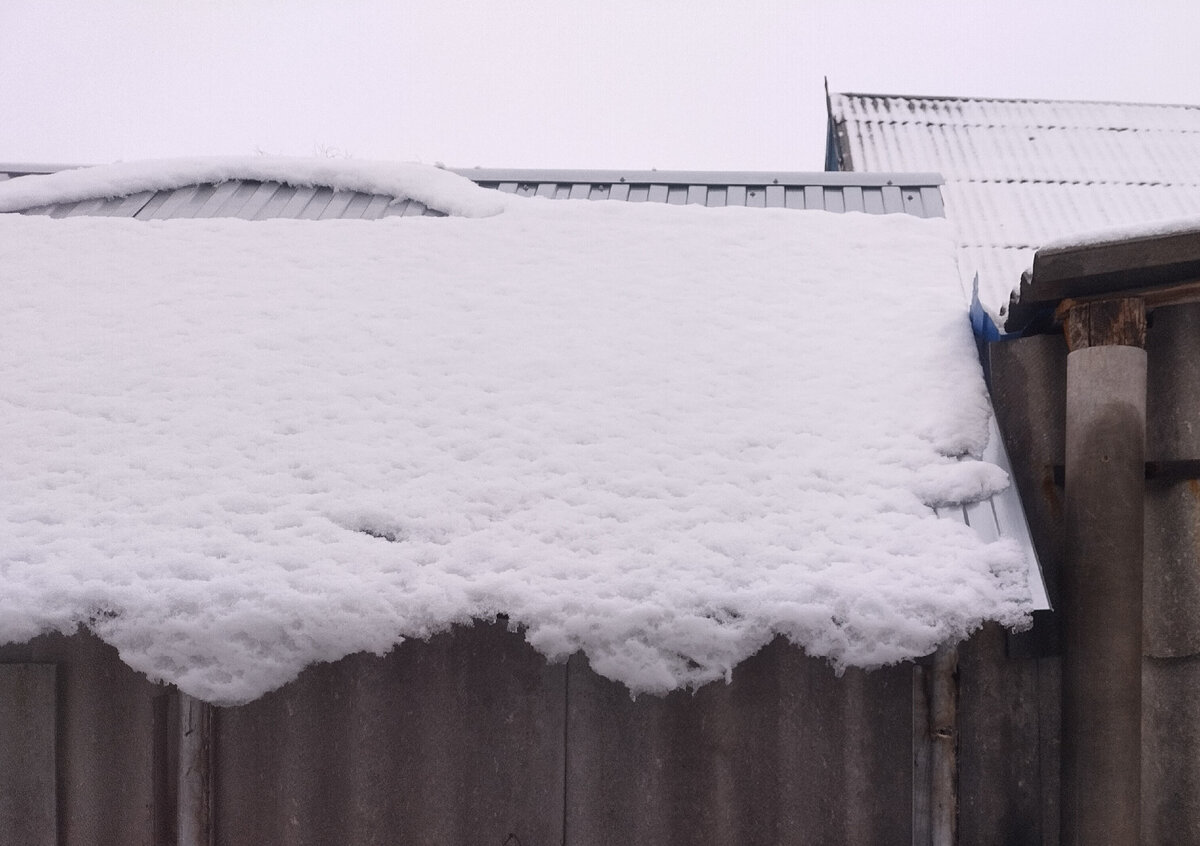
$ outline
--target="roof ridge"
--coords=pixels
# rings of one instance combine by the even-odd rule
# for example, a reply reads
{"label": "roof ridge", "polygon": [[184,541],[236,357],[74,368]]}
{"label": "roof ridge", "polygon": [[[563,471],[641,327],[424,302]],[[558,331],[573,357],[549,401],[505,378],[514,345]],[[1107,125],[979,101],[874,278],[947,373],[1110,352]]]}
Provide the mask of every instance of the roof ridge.
{"label": "roof ridge", "polygon": [[1035,250],[1040,248],[1040,244],[1010,243],[986,243],[959,241],[955,244],[961,248],[986,249],[1021,250]]}
{"label": "roof ridge", "polygon": [[1200,109],[1200,104],[1168,103],[1151,103],[1134,101],[1041,98],[1021,97],[1017,98],[1007,97],[978,97],[958,95],[914,95],[859,92],[834,92],[830,97],[891,99],[898,100],[945,101],[962,102],[1035,103],[1058,104],[1133,106],[1151,108],[1176,108],[1193,110]]}

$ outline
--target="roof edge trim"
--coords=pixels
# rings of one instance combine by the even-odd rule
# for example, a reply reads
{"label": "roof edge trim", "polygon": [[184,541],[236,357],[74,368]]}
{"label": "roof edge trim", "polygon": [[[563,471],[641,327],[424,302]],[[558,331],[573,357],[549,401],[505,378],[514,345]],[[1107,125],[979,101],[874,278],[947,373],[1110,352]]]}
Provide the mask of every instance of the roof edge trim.
{"label": "roof edge trim", "polygon": [[888,99],[901,100],[972,102],[1019,103],[1101,105],[1191,109],[1200,109],[1200,105],[1181,103],[1164,103],[1105,100],[1035,98],[1016,98],[985,96],[939,95],[914,95],[862,92],[834,92],[831,97]]}
{"label": "roof edge trim", "polygon": [[589,169],[461,168],[453,168],[452,172],[476,182],[515,182],[608,183],[685,185],[708,184],[760,186],[776,184],[788,186],[806,186],[827,185],[833,187],[858,186],[870,187],[901,186],[940,186],[946,183],[940,174],[927,172],[895,173],[763,171],[697,171]]}

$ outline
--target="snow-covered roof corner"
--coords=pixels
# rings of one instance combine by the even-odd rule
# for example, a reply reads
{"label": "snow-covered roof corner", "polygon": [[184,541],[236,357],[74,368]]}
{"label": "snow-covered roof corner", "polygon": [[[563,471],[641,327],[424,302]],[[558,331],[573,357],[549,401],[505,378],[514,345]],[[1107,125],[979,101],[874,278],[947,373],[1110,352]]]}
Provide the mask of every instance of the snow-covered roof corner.
{"label": "snow-covered roof corner", "polygon": [[596,670],[639,691],[659,692],[721,678],[778,633],[838,666],[877,666],[925,654],[991,620],[1020,626],[1031,608],[1025,561],[1011,541],[986,542],[960,521],[937,519],[929,505],[986,497],[1005,484],[1004,473],[968,457],[983,451],[990,416],[945,222],[854,214],[595,203],[552,203],[509,197],[505,213],[482,220],[414,218],[325,222],[206,220],[160,223],[104,218],[0,217],[0,266],[6,268],[0,339],[0,441],[0,643],[85,624],[118,648],[129,665],[215,703],[245,702],[287,682],[306,665],[360,650],[380,651],[462,621],[506,613],[538,650],[555,659],[583,649]]}
{"label": "snow-covered roof corner", "polygon": [[1075,233],[1200,215],[1200,106],[1038,100],[905,96],[847,93],[830,95],[830,113],[845,169],[856,171],[931,170],[943,174],[947,215],[955,230],[967,279],[979,272],[982,301],[994,318],[999,316],[1039,247]]}
{"label": "snow-covered roof corner", "polygon": [[1064,251],[1088,248],[1115,243],[1139,241],[1150,241],[1178,235],[1193,236],[1200,232],[1200,212],[1190,216],[1114,226],[1088,231],[1082,231],[1050,241],[1042,245],[1040,249],[1046,251]]}
{"label": "snow-covered roof corner", "polygon": [[145,191],[169,190],[187,185],[242,180],[277,182],[299,187],[322,187],[416,200],[447,214],[466,217],[483,217],[501,213],[505,199],[493,191],[483,190],[467,179],[445,169],[414,163],[387,163],[335,158],[299,158],[264,156],[194,158],[123,163],[65,170],[0,182],[0,212],[20,211],[40,206],[98,198],[125,197]]}

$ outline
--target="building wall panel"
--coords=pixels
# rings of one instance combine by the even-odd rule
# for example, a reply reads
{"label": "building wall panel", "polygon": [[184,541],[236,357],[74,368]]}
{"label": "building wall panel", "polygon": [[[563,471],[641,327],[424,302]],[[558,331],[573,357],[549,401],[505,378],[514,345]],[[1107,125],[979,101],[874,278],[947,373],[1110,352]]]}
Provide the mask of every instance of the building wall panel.
{"label": "building wall panel", "polygon": [[56,746],[56,668],[53,664],[0,664],[0,846],[57,846]]}
{"label": "building wall panel", "polygon": [[155,792],[154,788],[155,700],[166,690],[122,663],[115,649],[84,631],[68,637],[57,633],[40,636],[26,643],[0,646],[0,665],[21,662],[57,664],[56,765],[57,773],[59,846],[149,846],[154,843]]}
{"label": "building wall panel", "polygon": [[734,670],[732,684],[712,683],[696,691],[632,698],[624,687],[595,675],[579,655],[570,662],[567,761],[567,844],[649,843],[844,844],[910,842],[912,819],[912,664],[869,672],[851,670],[839,679],[826,662],[807,657],[780,638]]}
{"label": "building wall panel", "polygon": [[480,624],[401,645],[384,657],[361,654],[310,668],[284,688],[245,706],[221,709],[217,716],[216,818],[218,844],[357,844],[505,843],[510,834],[521,844],[561,843],[565,664],[551,665],[503,625]]}

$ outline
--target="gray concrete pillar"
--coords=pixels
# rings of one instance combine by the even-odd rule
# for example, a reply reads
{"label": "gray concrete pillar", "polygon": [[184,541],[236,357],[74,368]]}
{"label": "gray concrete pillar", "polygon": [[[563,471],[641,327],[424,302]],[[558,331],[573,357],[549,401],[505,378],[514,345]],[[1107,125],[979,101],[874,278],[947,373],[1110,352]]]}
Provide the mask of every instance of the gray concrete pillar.
{"label": "gray concrete pillar", "polygon": [[1147,357],[1143,348],[1114,344],[1077,347],[1068,356],[1066,419],[1066,553],[1062,577],[1063,659],[1062,742],[1062,845],[1104,844],[1111,846],[1140,846],[1141,776],[1142,562],[1143,558]]}

